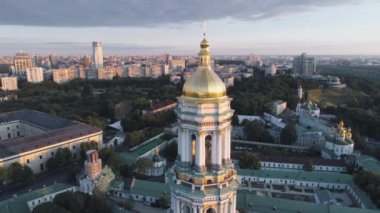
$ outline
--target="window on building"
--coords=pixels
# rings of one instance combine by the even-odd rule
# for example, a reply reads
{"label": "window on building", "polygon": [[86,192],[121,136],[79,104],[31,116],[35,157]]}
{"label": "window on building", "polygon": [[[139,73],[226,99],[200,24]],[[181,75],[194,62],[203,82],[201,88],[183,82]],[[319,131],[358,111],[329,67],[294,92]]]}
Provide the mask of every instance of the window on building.
{"label": "window on building", "polygon": [[12,138],[11,137],[11,134],[9,132],[8,134],[8,139]]}
{"label": "window on building", "polygon": [[17,131],[17,136],[19,137],[20,136],[20,132]]}
{"label": "window on building", "polygon": [[51,156],[54,156],[54,152],[51,152]]}
{"label": "window on building", "polygon": [[30,161],[28,158],[26,162],[27,162],[27,165]]}
{"label": "window on building", "polygon": [[19,125],[17,125],[16,128],[19,128]]}
{"label": "window on building", "polygon": [[41,156],[40,154],[39,159],[42,159],[42,155]]}
{"label": "window on building", "polygon": [[44,169],[44,164],[42,162],[40,165],[40,170],[43,171]]}
{"label": "window on building", "polygon": [[10,129],[8,126],[7,128],[8,132]]}
{"label": "window on building", "polygon": [[74,144],[73,147],[74,150],[76,148]]}

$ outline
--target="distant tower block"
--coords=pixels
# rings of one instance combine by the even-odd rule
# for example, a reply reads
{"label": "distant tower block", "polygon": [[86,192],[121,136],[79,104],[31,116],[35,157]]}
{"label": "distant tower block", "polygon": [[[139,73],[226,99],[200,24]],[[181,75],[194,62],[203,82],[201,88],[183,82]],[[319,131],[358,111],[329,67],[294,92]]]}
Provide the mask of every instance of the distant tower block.
{"label": "distant tower block", "polygon": [[102,168],[102,163],[100,158],[99,160],[98,151],[96,150],[90,150],[86,152],[87,158],[87,159],[85,162],[85,174],[93,180],[94,180],[101,174]]}
{"label": "distant tower block", "polygon": [[298,96],[299,100],[302,100],[303,96],[303,89],[301,85],[299,85],[298,90]]}
{"label": "distant tower block", "polygon": [[96,41],[92,43],[93,49],[93,67],[95,68],[99,68],[103,67],[103,56],[102,43],[97,41],[96,43]]}

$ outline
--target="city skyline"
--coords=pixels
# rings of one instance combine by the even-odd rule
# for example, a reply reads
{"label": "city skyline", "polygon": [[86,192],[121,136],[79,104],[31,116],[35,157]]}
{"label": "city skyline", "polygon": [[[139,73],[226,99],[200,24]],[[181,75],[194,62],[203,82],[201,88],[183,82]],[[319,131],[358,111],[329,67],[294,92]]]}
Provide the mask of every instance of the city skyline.
{"label": "city skyline", "polygon": [[[349,0],[329,1],[247,1],[243,0],[225,3],[212,1],[205,3],[195,1],[190,3],[182,2],[163,1],[159,4],[145,3],[130,1],[107,3],[83,0],[69,5],[63,5],[42,0],[31,3],[23,1],[13,2],[6,0],[0,10],[0,29],[3,33],[0,37],[0,55],[11,55],[21,50],[31,53],[48,54],[54,52],[60,54],[91,54],[91,41],[103,41],[105,55],[141,55],[145,54],[150,55],[166,53],[182,55],[194,55],[197,50],[192,44],[197,43],[202,33],[201,23],[203,19],[208,21],[208,36],[213,42],[213,55],[241,55],[257,52],[264,55],[297,55],[304,51],[312,55],[380,55],[380,41],[378,41],[380,30],[377,26],[380,15],[377,11],[380,7],[380,2],[369,0],[353,1]],[[113,16],[107,16],[107,12],[113,12]],[[96,8],[105,8],[101,12]],[[66,17],[69,12],[71,17]]]}

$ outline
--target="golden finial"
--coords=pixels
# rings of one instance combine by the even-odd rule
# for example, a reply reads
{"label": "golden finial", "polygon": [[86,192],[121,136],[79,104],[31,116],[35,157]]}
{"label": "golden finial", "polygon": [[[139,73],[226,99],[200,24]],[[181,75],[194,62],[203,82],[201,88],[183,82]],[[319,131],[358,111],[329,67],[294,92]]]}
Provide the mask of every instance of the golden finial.
{"label": "golden finial", "polygon": [[344,126],[344,122],[341,120],[338,126],[339,128],[343,128]]}
{"label": "golden finial", "polygon": [[155,148],[154,154],[155,152],[155,156],[159,156],[159,148],[157,148],[159,147]]}

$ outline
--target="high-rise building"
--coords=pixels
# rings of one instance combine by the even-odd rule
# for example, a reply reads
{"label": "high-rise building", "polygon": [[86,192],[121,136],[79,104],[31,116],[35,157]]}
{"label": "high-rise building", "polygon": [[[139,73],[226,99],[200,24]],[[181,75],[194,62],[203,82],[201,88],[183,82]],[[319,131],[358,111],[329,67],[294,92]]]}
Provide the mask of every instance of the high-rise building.
{"label": "high-rise building", "polygon": [[253,53],[249,55],[248,58],[248,64],[252,66],[256,66],[260,67],[262,63],[261,60],[261,58],[259,54],[258,54]]}
{"label": "high-rise building", "polygon": [[305,76],[309,76],[313,75],[316,71],[316,62],[315,58],[309,56],[308,57],[306,53],[302,53],[301,55],[294,58],[293,61],[293,68],[294,74],[302,75]]}
{"label": "high-rise building", "polygon": [[17,77],[11,76],[13,77],[2,77],[1,80],[1,89],[4,90],[18,90],[18,88]]}
{"label": "high-rise building", "polygon": [[58,56],[57,55],[53,53],[54,54],[50,54],[49,57],[50,67],[53,68],[58,68],[59,60]]}
{"label": "high-rise building", "polygon": [[102,43],[98,41],[94,41],[92,44],[93,48],[93,66],[94,68],[98,68],[103,67],[103,56]]}
{"label": "high-rise building", "polygon": [[185,60],[183,59],[171,59],[169,65],[170,63],[170,67],[172,70],[183,69],[185,68]]}
{"label": "high-rise building", "polygon": [[211,68],[209,47],[209,43],[205,38],[201,43],[201,49],[199,55],[199,66],[193,74],[185,83],[183,89],[182,96],[178,97],[178,108],[176,111],[178,118],[178,157],[176,162],[172,169],[168,173],[168,177],[171,189],[171,208],[174,213],[187,212],[218,213],[227,212],[236,213],[236,195],[239,184],[237,178],[237,173],[231,161],[231,118],[234,112],[230,107],[230,103],[231,99],[226,95],[226,88],[223,82]]}
{"label": "high-rise building", "polygon": [[41,67],[43,64],[43,59],[41,55],[37,54],[34,56],[34,65],[38,67]]}
{"label": "high-rise building", "polygon": [[23,52],[19,52],[18,54],[17,52],[14,58],[14,64],[15,74],[18,75],[25,75],[26,69],[29,68],[33,67],[32,57],[30,57],[27,53]]}
{"label": "high-rise building", "polygon": [[83,57],[82,61],[83,65],[85,68],[89,68],[91,65],[91,57],[87,55]]}
{"label": "high-rise building", "polygon": [[277,67],[273,64],[265,68],[265,75],[271,75],[271,76],[275,75],[277,71]]}
{"label": "high-rise building", "polygon": [[76,78],[79,78],[79,73],[78,69],[72,68],[61,68],[63,69],[59,69],[53,70],[52,74],[53,78],[53,81],[59,84],[65,83]]}
{"label": "high-rise building", "polygon": [[130,64],[132,65],[127,65],[126,70],[127,68],[127,73],[128,77],[133,78],[137,77],[141,77],[143,76],[142,71],[143,68],[139,65],[141,64]]}
{"label": "high-rise building", "polygon": [[27,77],[27,81],[33,83],[38,83],[43,81],[43,69],[40,67],[35,67],[31,68],[27,68],[26,73]]}

